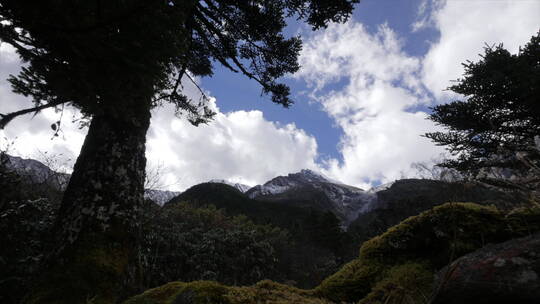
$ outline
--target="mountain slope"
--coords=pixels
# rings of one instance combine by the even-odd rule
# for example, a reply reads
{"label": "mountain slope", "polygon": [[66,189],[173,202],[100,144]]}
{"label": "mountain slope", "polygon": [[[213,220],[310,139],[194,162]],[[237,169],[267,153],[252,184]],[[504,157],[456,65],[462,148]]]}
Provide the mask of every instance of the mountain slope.
{"label": "mountain slope", "polygon": [[247,192],[251,187],[247,185],[239,183],[235,183],[222,179],[213,179],[208,182],[210,183],[220,183],[229,185],[237,189],[243,193]]}
{"label": "mountain slope", "polygon": [[[64,191],[68,184],[71,176],[70,174],[57,172],[48,167],[48,166],[37,160],[31,159],[25,159],[20,157],[4,154],[7,160],[5,164],[6,168],[18,174],[27,183],[35,186],[50,187],[50,190],[60,191]],[[149,189],[145,189],[144,197],[151,200],[160,205],[162,205],[179,194],[179,192],[162,190]]]}
{"label": "mountain slope", "polygon": [[69,174],[56,172],[51,169],[46,165],[34,159],[25,159],[20,157],[4,154],[7,157],[6,168],[15,172],[29,182],[39,184],[47,184],[59,190],[64,190],[68,183],[70,176]]}
{"label": "mountain slope", "polygon": [[279,176],[262,185],[256,186],[246,192],[249,197],[261,201],[273,202],[303,207],[309,207],[325,211],[330,211],[336,215],[346,226],[356,218],[359,214],[370,210],[375,202],[376,195],[355,187],[343,184],[325,177],[310,170],[302,170],[302,171],[284,176]]}
{"label": "mountain slope", "polygon": [[285,229],[290,234],[293,241],[287,249],[287,257],[295,267],[291,267],[289,279],[295,281],[299,287],[311,288],[325,277],[335,271],[343,262],[351,259],[358,249],[353,244],[349,234],[342,230],[340,221],[332,212],[299,206],[251,199],[234,187],[220,183],[204,183],[192,187],[165,204],[163,208],[165,212],[169,209],[173,209],[180,204],[188,204],[196,207],[205,207],[211,205],[224,210],[228,216],[245,216],[258,225],[270,225]]}
{"label": "mountain slope", "polygon": [[315,213],[323,213],[317,210],[291,205],[281,204],[270,202],[263,202],[251,199],[236,188],[227,184],[210,182],[196,185],[187,190],[169,201],[164,207],[167,208],[175,204],[186,202],[192,205],[200,207],[202,206],[213,205],[221,209],[225,209],[229,215],[246,215],[254,221],[260,224],[264,224],[271,223],[278,226],[290,229],[295,228],[295,223],[300,222],[309,217]]}
{"label": "mountain slope", "polygon": [[147,199],[151,200],[161,206],[172,199],[173,198],[180,194],[180,192],[163,190],[147,189],[145,189],[144,196],[145,199]]}
{"label": "mountain slope", "polygon": [[349,232],[356,236],[360,243],[384,232],[390,227],[399,223],[408,217],[417,215],[436,206],[449,202],[473,202],[483,205],[494,205],[501,209],[510,209],[526,201],[525,197],[517,193],[498,190],[478,183],[464,182],[451,182],[423,179],[405,179],[395,181],[390,187],[376,192],[377,200],[376,207],[358,216],[349,226]]}

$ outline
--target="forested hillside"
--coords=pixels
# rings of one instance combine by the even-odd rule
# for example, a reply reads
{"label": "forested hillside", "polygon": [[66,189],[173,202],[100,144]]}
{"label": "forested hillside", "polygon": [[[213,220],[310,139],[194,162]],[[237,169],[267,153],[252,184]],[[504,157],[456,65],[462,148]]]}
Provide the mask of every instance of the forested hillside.
{"label": "forested hillside", "polygon": [[[518,193],[475,183],[407,179],[397,181],[388,188],[375,192],[376,200],[373,209],[362,214],[345,230],[336,215],[315,203],[310,208],[308,192],[300,205],[290,200],[274,201],[252,199],[234,187],[223,183],[204,183],[192,187],[162,206],[148,199],[141,211],[141,245],[139,253],[143,280],[139,288],[148,289],[174,281],[190,282],[204,280],[216,282],[167,285],[171,290],[170,296],[183,294],[192,288],[202,293],[215,292],[217,300],[230,299],[231,303],[288,297],[309,303],[326,303],[320,297],[333,301],[353,302],[362,299],[364,303],[387,297],[396,300],[407,296],[421,302],[433,286],[431,280],[436,271],[451,261],[486,244],[533,234],[540,229],[540,209]],[[34,275],[41,268],[52,245],[52,229],[60,204],[61,192],[52,184],[6,166],[9,159],[4,157],[1,182],[5,190],[0,207],[3,248],[1,252],[4,277],[0,285],[5,303],[17,303],[31,286]],[[475,201],[485,206],[467,203],[444,203],[451,201]],[[395,294],[395,287],[402,284],[408,289]],[[125,285],[126,294],[136,292],[137,288]],[[261,288],[271,288],[270,294],[261,294]],[[268,279],[285,285],[267,282],[256,283]],[[244,289],[227,287],[253,285]],[[286,285],[312,290],[307,292]]]}

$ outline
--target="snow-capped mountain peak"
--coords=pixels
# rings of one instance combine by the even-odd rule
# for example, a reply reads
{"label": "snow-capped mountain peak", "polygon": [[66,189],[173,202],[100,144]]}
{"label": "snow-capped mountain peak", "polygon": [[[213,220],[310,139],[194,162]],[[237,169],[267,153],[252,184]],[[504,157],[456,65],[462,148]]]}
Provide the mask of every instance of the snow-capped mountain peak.
{"label": "snow-capped mountain peak", "polygon": [[303,169],[298,173],[289,174],[288,176],[291,177],[295,176],[306,180],[306,181],[319,182],[330,182],[330,179],[323,175],[319,173],[313,171],[309,169]]}
{"label": "snow-capped mountain peak", "polygon": [[294,175],[296,174],[303,175],[303,178],[309,181],[322,182],[324,182],[336,184],[345,184],[340,181],[331,178],[319,172],[316,172],[309,169],[302,169],[299,173],[291,174]]}
{"label": "snow-capped mountain peak", "polygon": [[376,197],[373,193],[368,193],[361,189],[335,181],[321,174],[308,169],[304,169],[299,172],[277,177],[264,184],[253,187],[246,193],[250,198],[257,199],[275,201],[286,200],[298,202],[309,200],[317,203],[322,208],[333,212],[346,223],[355,219],[359,213],[369,211]]}
{"label": "snow-capped mountain peak", "polygon": [[[269,181],[262,185],[255,186],[249,191],[248,195],[253,198],[262,195],[269,195],[282,193],[292,188],[304,185],[331,184],[340,185],[344,185],[343,183],[331,179],[321,174],[308,169],[303,169],[299,172],[295,173],[291,173],[286,176],[279,176]],[[364,191],[362,189],[354,188],[360,191]]]}

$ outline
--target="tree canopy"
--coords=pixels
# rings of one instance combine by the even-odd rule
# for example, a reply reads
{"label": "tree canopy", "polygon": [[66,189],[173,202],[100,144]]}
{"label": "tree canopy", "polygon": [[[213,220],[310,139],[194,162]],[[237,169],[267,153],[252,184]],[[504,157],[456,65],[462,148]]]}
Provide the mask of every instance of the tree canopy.
{"label": "tree canopy", "polygon": [[0,40],[13,46],[26,64],[18,75],[9,78],[15,92],[31,97],[36,107],[9,114],[3,114],[0,127],[4,127],[13,117],[66,103],[76,106],[89,116],[103,112],[115,113],[120,111],[125,117],[125,111],[133,106],[133,99],[151,101],[153,107],[167,101],[173,103],[179,113],[185,113],[193,124],[209,121],[213,114],[202,99],[197,101],[189,100],[182,92],[182,77],[211,76],[216,61],[232,71],[241,73],[261,84],[263,93],[271,94],[272,101],[287,107],[292,103],[289,88],[277,80],[285,74],[297,71],[299,67],[297,60],[301,47],[300,37],[287,38],[282,34],[287,18],[303,19],[314,29],[324,28],[331,22],[342,22],[348,18],[357,0],[171,0],[149,1],[125,0],[103,1],[82,1],[51,0],[34,2],[11,0],[1,0],[0,5]]}
{"label": "tree canopy", "polygon": [[14,47],[24,63],[20,73],[9,78],[14,92],[33,98],[34,106],[17,112],[0,114],[0,129],[17,116],[67,104],[74,106],[91,119],[87,135],[76,162],[54,225],[55,247],[45,269],[25,302],[30,303],[88,303],[117,303],[129,290],[126,285],[137,286],[140,281],[140,221],[143,198],[146,160],[145,156],[146,134],[150,124],[151,109],[166,102],[174,104],[178,114],[186,113],[190,122],[196,125],[207,122],[214,114],[207,104],[208,99],[191,100],[183,93],[183,80],[194,81],[193,76],[211,76],[216,63],[257,81],[265,94],[270,94],[273,102],[288,107],[292,102],[289,88],[278,80],[286,74],[297,71],[301,41],[299,37],[286,38],[283,33],[289,17],[304,20],[314,29],[324,28],[331,22],[343,22],[349,17],[357,0],[110,0],[52,0],[34,1],[0,0],[0,40]]}
{"label": "tree canopy", "polygon": [[481,171],[508,169],[514,174],[525,176],[534,171],[537,179],[540,174],[539,166],[540,160],[540,32],[516,54],[512,54],[501,45],[495,46],[488,46],[478,62],[469,61],[463,64],[465,70],[464,77],[448,88],[466,99],[436,106],[429,118],[446,129],[446,131],[427,133],[426,137],[430,138],[438,145],[446,147],[457,158],[445,160],[441,165],[445,167],[457,169],[462,172],[467,172],[475,176]]}

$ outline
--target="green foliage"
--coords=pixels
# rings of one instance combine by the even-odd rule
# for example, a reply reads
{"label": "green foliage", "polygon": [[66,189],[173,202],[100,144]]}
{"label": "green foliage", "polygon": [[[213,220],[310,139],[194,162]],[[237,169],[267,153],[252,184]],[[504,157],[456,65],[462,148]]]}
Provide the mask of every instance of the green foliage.
{"label": "green foliage", "polygon": [[[283,268],[288,266],[279,257],[290,243],[290,237],[286,231],[269,225],[255,225],[244,216],[229,217],[215,207],[197,208],[184,204],[162,210],[150,202],[145,209],[145,219],[141,252],[142,272],[145,289],[179,279],[186,280],[211,279],[230,284],[249,284],[265,278],[284,280],[284,274],[277,271],[277,265],[281,263]],[[31,284],[33,278],[39,277],[42,272],[44,257],[53,245],[51,231],[59,206],[44,199],[30,201],[12,201],[4,207],[0,213],[1,242],[4,246],[0,250],[0,292],[1,303],[19,303]],[[30,303],[42,301],[59,294],[76,302],[80,294],[92,295],[98,290],[113,292],[115,279],[123,267],[127,259],[121,245],[109,247],[94,233],[94,238],[81,247],[82,252],[74,253],[78,260],[70,267],[55,267],[45,282],[25,300]],[[107,292],[93,296],[93,303],[108,302]],[[128,291],[136,286],[123,286]],[[79,273],[85,273],[84,277],[78,276]],[[67,285],[70,292],[64,291]],[[67,277],[73,278],[66,282]]]}
{"label": "green foliage", "polygon": [[[335,301],[357,301],[364,298],[371,293],[374,298],[390,298],[390,294],[381,295],[381,290],[394,290],[386,285],[385,280],[396,280],[394,267],[405,267],[410,264],[420,264],[427,271],[432,271],[441,268],[458,257],[482,247],[488,243],[496,243],[520,236],[526,235],[530,232],[540,231],[540,214],[536,211],[520,211],[507,215],[492,207],[483,206],[471,203],[447,203],[410,218],[391,228],[385,233],[366,242],[361,247],[359,257],[346,265],[339,271],[325,280],[315,289],[316,293]],[[422,285],[407,287],[406,297],[421,298],[426,293]],[[418,272],[419,282],[424,282],[423,270]],[[415,294],[409,294],[413,290],[417,290]]]}
{"label": "green foliage", "polygon": [[[269,281],[263,281],[248,287],[224,286],[251,284],[265,278],[286,282],[293,270],[311,277],[318,272],[300,263],[301,259],[320,258],[321,264],[331,263],[325,271],[340,266],[316,247],[301,247],[286,229],[267,224],[257,224],[244,215],[229,215],[227,211],[207,204],[174,203],[162,208],[149,202],[143,210],[144,218],[142,235],[144,239],[141,250],[142,274],[145,280],[143,288],[154,287],[174,280],[191,281],[205,279],[214,280],[188,283],[174,282],[148,291],[129,300],[125,304],[150,303],[331,303],[327,301],[370,303],[425,303],[431,289],[434,272],[460,256],[473,251],[489,243],[495,243],[540,231],[540,206],[532,205],[504,212],[492,206],[483,206],[471,203],[448,203],[409,218],[361,246],[359,257],[348,263],[313,290],[303,290]],[[49,229],[54,221],[58,205],[45,200],[28,201],[20,200],[5,205],[0,214],[1,243],[6,245],[0,249],[2,268],[10,276],[2,277],[0,288],[3,302],[16,304],[27,290],[31,278],[39,274],[40,263],[49,243]],[[44,303],[60,295],[74,303],[80,301],[80,294],[87,294],[88,303],[108,303],[112,301],[115,288],[124,288],[114,284],[128,260],[123,245],[109,245],[96,233],[74,255],[79,259],[68,268],[57,267],[25,301],[29,303]],[[337,220],[324,213],[308,213],[302,234],[322,246],[334,246],[332,227]],[[74,273],[86,273],[83,278]],[[317,234],[319,230],[330,234]]]}
{"label": "green foliage", "polygon": [[384,266],[372,261],[367,261],[360,259],[356,259],[344,265],[339,271],[325,279],[320,285],[315,288],[315,292],[321,296],[337,302],[342,301],[347,301],[351,302],[361,299],[371,291],[371,287],[380,273],[384,270]]}
{"label": "green foliage", "polygon": [[458,101],[436,106],[429,118],[448,130],[444,132],[427,133],[426,137],[432,139],[437,145],[446,146],[449,151],[458,158],[445,161],[441,165],[445,167],[458,169],[475,177],[480,169],[507,168],[514,169],[513,173],[521,176],[530,174],[531,169],[536,168],[535,176],[538,177],[538,166],[540,159],[540,153],[534,139],[540,132],[540,32],[516,55],[512,55],[501,45],[486,48],[481,60],[475,63],[469,61],[464,64],[465,70],[464,77],[451,86],[450,90],[465,97],[465,101]]}
{"label": "green foliage", "polygon": [[373,287],[371,292],[357,304],[413,304],[428,303],[433,283],[433,271],[428,266],[417,263],[407,263],[395,266],[388,270],[383,279],[377,282]]}
{"label": "green foliage", "polygon": [[[279,259],[278,272],[296,286],[304,288],[312,288],[321,282],[324,278],[338,270],[340,265],[349,260],[357,253],[349,234],[341,229],[339,221],[334,214],[311,208],[300,207],[293,204],[252,200],[238,190],[228,185],[216,183],[204,183],[192,187],[181,194],[165,205],[164,209],[174,208],[179,204],[187,203],[196,207],[206,207],[213,204],[230,216],[244,215],[258,225],[271,225],[288,231],[292,242],[278,252]],[[280,280],[276,276],[271,279]]]}
{"label": "green foliage", "polygon": [[15,200],[4,203],[0,209],[0,245],[0,289],[0,303],[18,303],[30,286],[31,279],[39,269],[47,251],[51,246],[50,230],[54,222],[58,206],[45,199],[37,199],[35,200]]}
{"label": "green foliage", "polygon": [[128,252],[122,244],[111,243],[102,234],[87,234],[84,239],[77,240],[85,243],[75,248],[79,251],[71,253],[77,258],[68,267],[55,263],[46,264],[46,281],[42,278],[44,269],[35,274],[36,278],[33,283],[38,282],[25,297],[22,302],[32,304],[57,303],[59,298],[70,303],[93,303],[97,304],[114,303],[120,289],[126,292],[119,279],[128,263]]}
{"label": "green foliage", "polygon": [[176,204],[186,202],[194,206],[201,207],[212,205],[225,210],[230,215],[248,215],[250,219],[259,224],[271,224],[288,229],[292,232],[296,229],[302,229],[303,223],[312,213],[318,212],[286,204],[280,204],[269,202],[262,202],[250,199],[237,189],[226,184],[214,183],[203,183],[194,186],[185,191],[165,205],[164,207],[167,208]]}
{"label": "green foliage", "polygon": [[52,247],[51,229],[54,223],[60,202],[53,200],[58,197],[58,192],[44,184],[38,184],[32,183],[32,179],[26,178],[8,169],[9,156],[2,151],[0,155],[0,245],[0,294],[0,303],[19,303],[30,287],[32,277],[39,271],[47,252]]}
{"label": "green foliage", "polygon": [[[56,1],[41,1],[34,5],[20,1],[2,0],[0,4],[0,39],[12,45],[27,64],[17,77],[10,78],[14,91],[33,98],[36,105],[53,106],[68,102],[82,109],[83,113],[93,115],[108,112],[119,117],[131,116],[140,107],[147,108],[155,95],[153,106],[165,101],[173,103],[179,111],[188,113],[190,121],[195,124],[207,121],[214,113],[207,107],[201,110],[184,95],[179,81],[184,75],[207,76],[212,75],[213,63],[218,62],[232,71],[241,73],[261,84],[264,93],[272,93],[272,101],[287,106],[291,104],[289,87],[275,81],[287,73],[293,73],[299,69],[297,60],[301,47],[300,37],[285,38],[282,32],[286,25],[285,18],[293,16],[303,19],[315,29],[325,27],[330,21],[345,22],[358,0],[338,0],[330,2],[319,0],[242,1],[204,0],[181,0],[141,2],[135,0],[98,3],[83,1],[70,2]],[[141,43],[141,36],[152,43]],[[1,126],[14,117],[8,116]]]}
{"label": "green foliage", "polygon": [[239,287],[231,288],[226,297],[230,302],[232,304],[241,304],[260,303],[279,304],[295,303],[308,304],[329,304],[328,300],[321,299],[314,296],[312,292],[295,288],[290,286],[280,284],[266,280],[257,283],[253,286],[245,287]]}
{"label": "green foliage", "polygon": [[[298,285],[313,286],[340,267],[340,260],[332,253],[334,241],[332,231],[343,233],[330,227],[338,221],[327,214],[314,212],[305,209],[291,208],[297,213],[287,214],[287,207],[276,204],[276,208],[282,208],[278,216],[284,224],[284,218],[298,224],[294,237],[285,229],[269,224],[256,224],[244,215],[228,215],[225,209],[218,209],[212,205],[179,203],[162,208],[148,201],[142,211],[142,242],[140,252],[143,282],[143,288],[149,288],[176,280],[188,281],[205,279],[214,280],[231,285],[250,284],[266,278]],[[28,290],[31,280],[43,272],[41,263],[50,248],[54,246],[51,231],[60,204],[44,199],[26,200],[16,195],[2,209],[0,225],[4,233],[0,237],[2,244],[7,244],[0,250],[2,274],[0,288],[10,292],[2,292],[2,302],[17,303]],[[57,268],[48,280],[51,284],[44,284],[40,290],[50,295],[61,291],[53,288],[56,283],[60,286],[68,286],[75,292],[92,289],[102,281],[112,286],[105,273],[110,273],[114,278],[114,267],[105,262],[105,256],[122,256],[116,253],[105,254],[102,248],[84,246],[84,255],[76,254],[80,260],[93,266],[86,270],[80,262],[68,268]],[[72,279],[68,282],[60,282],[66,278],[77,273],[95,274],[96,280]],[[306,218],[299,222],[294,219],[296,215]],[[254,212],[249,216],[263,221]],[[126,290],[140,286],[125,286],[121,288]],[[254,202],[262,206],[268,203]],[[100,243],[98,239],[89,243]],[[39,298],[39,292],[33,296]]]}
{"label": "green foliage", "polygon": [[177,282],[172,282],[162,286],[147,291],[126,301],[122,304],[247,304],[256,303],[279,304],[293,303],[306,304],[328,304],[329,302],[312,296],[309,292],[266,280],[249,287],[228,287],[215,282],[207,281],[198,281],[189,283]]}
{"label": "green foliage", "polygon": [[[130,280],[131,270],[136,267],[137,227],[137,212],[143,201],[145,135],[149,125],[151,108],[168,101],[176,107],[176,113],[187,113],[189,121],[195,125],[207,122],[215,114],[206,103],[206,96],[197,102],[188,99],[183,93],[182,78],[193,81],[193,76],[211,76],[215,62],[258,82],[264,93],[269,93],[273,102],[288,107],[291,103],[289,87],[276,81],[287,73],[293,73],[299,69],[298,60],[301,44],[300,37],[285,38],[286,18],[294,16],[304,20],[315,29],[326,26],[330,22],[345,22],[358,0],[300,0],[258,1],[198,0],[139,1],[135,0],[86,1],[82,0],[69,1],[47,0],[35,2],[12,0],[0,0],[0,40],[13,46],[25,64],[18,75],[9,78],[13,91],[33,99],[35,107],[7,114],[0,114],[0,129],[17,116],[67,104],[77,107],[88,117],[92,117],[89,131],[65,193],[55,229],[58,234],[56,248],[57,256],[41,279],[45,287],[36,287],[36,294],[54,281],[56,290],[73,288],[72,281],[94,281],[95,275],[112,269],[110,263],[103,265],[92,259],[78,259],[87,250],[99,253],[100,247],[109,254],[120,251],[117,262],[122,265],[127,264],[121,274],[111,270],[111,280],[97,281],[93,291],[88,284],[74,290],[74,297],[64,298],[58,291],[50,293],[50,301],[76,303],[95,294],[113,301],[120,297],[122,281]],[[70,275],[62,281],[58,273]],[[58,122],[52,125],[57,133]]]}
{"label": "green foliage", "polygon": [[203,279],[214,280],[228,284],[250,284],[265,278],[270,278],[284,280],[283,276],[278,272],[279,256],[290,242],[290,237],[286,231],[269,225],[257,225],[250,221],[244,216],[231,217],[212,206],[204,208],[196,208],[187,204],[176,204],[151,215],[144,226],[142,250],[144,286],[152,287],[176,280],[190,281]]}

